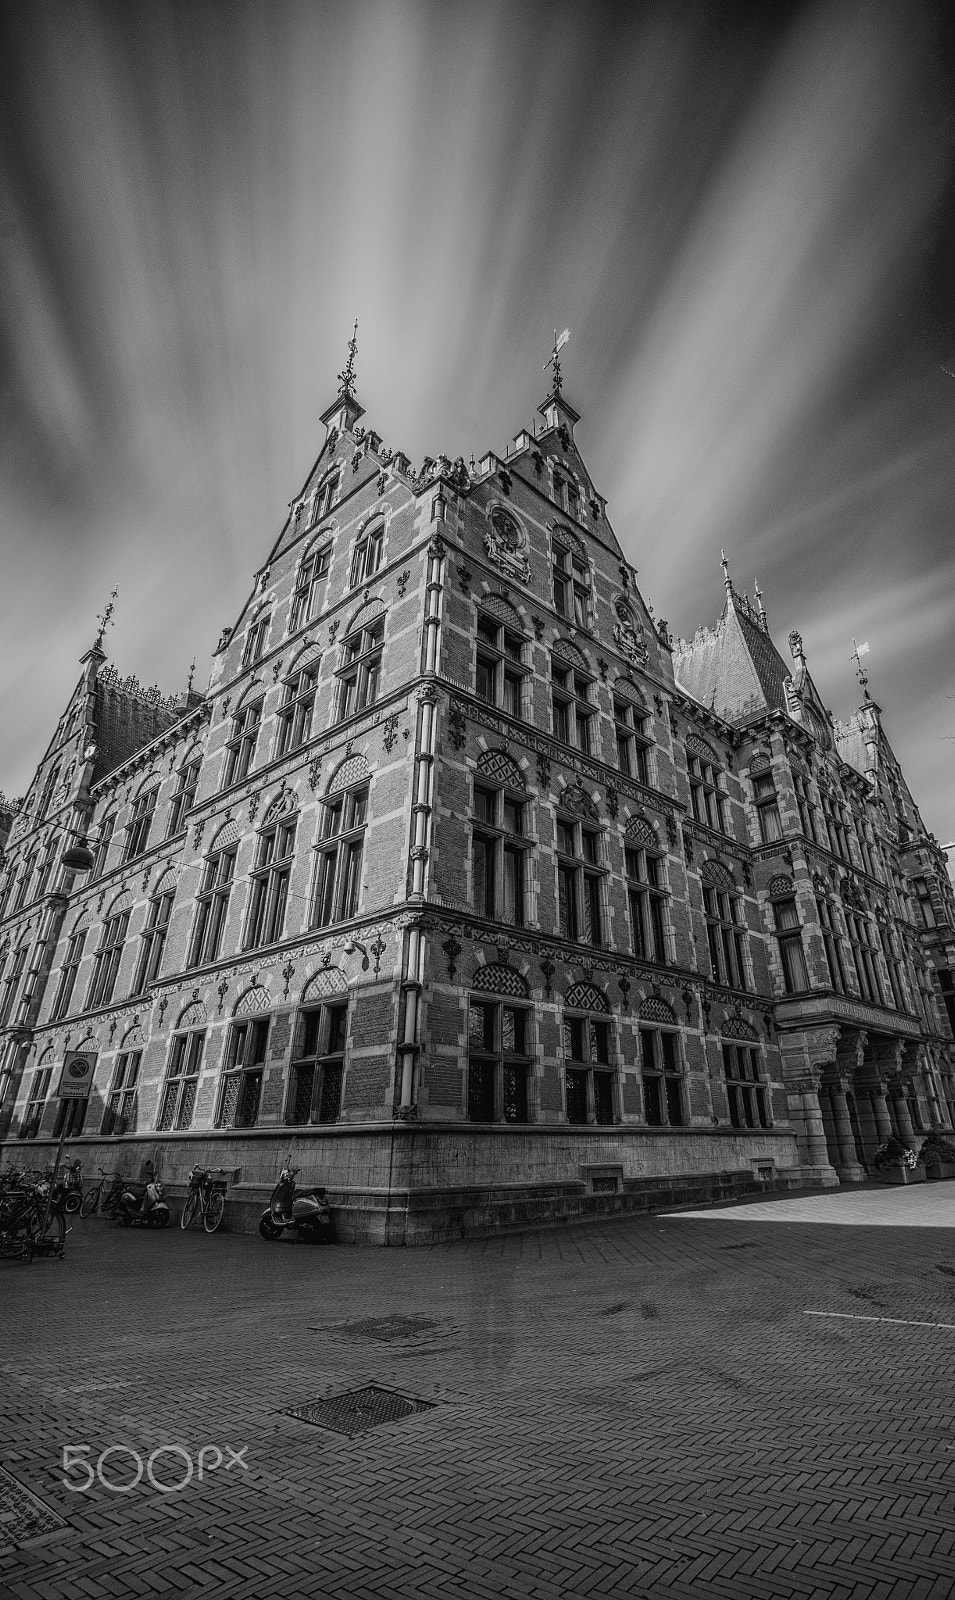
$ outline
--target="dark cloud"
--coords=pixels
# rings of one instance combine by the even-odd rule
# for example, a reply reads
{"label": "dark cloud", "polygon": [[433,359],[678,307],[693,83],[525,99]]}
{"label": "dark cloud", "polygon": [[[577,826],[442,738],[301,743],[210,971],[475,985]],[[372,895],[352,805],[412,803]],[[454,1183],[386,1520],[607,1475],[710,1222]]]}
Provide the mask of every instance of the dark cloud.
{"label": "dark cloud", "polygon": [[953,833],[952,499],[955,488],[955,381],[940,370],[952,361],[952,42],[945,10],[875,3],[802,5],[446,3],[64,3],[0,11],[0,516],[4,528],[2,778],[9,792],[25,785],[113,582],[122,594],[110,645],[120,667],[173,690],[235,612],[312,458],[353,317],[360,316],[359,390],[373,426],[413,456],[499,448],[534,413],[551,328],[570,325],[566,390],[584,414],[580,441],[649,597],[678,633],[715,618],[721,598],[719,551],[725,545],[739,584],[759,578],[778,637],[799,626],[819,685],[841,715],[854,704],[851,637],[870,640],[870,676],[931,827]]}

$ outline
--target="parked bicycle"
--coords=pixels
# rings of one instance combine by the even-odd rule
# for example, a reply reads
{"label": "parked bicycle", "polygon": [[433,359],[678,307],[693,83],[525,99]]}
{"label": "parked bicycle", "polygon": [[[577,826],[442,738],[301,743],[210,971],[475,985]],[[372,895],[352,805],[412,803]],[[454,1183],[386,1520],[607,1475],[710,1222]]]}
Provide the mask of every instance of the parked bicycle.
{"label": "parked bicycle", "polygon": [[63,1256],[67,1227],[64,1206],[66,1187],[58,1178],[51,1195],[50,1177],[41,1174],[37,1181],[25,1180],[20,1187],[6,1186],[0,1198],[0,1254],[17,1256],[29,1263],[36,1254]]}
{"label": "parked bicycle", "polygon": [[180,1220],[181,1229],[185,1231],[195,1220],[201,1219],[206,1232],[211,1234],[218,1228],[224,1212],[227,1178],[221,1175],[225,1169],[204,1169],[197,1163],[189,1174],[189,1187]]}
{"label": "parked bicycle", "polygon": [[[118,1174],[111,1175],[103,1169],[98,1169],[101,1175],[98,1181],[88,1189],[81,1202],[80,1213],[83,1218],[88,1218],[101,1209],[104,1215],[113,1220],[117,1214],[125,1180]],[[111,1186],[103,1196],[103,1190],[111,1177]]]}

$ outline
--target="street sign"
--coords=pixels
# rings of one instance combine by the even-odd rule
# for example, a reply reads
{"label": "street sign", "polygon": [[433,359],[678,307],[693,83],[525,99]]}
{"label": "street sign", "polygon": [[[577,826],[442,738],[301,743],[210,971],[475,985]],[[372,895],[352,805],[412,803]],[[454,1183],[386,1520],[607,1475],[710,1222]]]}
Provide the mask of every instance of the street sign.
{"label": "street sign", "polygon": [[59,1084],[56,1092],[59,1099],[89,1099],[97,1060],[97,1052],[67,1052],[65,1056]]}

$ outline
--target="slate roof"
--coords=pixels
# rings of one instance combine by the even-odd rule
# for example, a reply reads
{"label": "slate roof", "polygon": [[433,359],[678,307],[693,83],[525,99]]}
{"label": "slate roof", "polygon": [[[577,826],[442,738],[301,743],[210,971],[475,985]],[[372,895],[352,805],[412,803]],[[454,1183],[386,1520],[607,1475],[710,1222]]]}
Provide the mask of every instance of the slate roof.
{"label": "slate roof", "polygon": [[732,722],[744,721],[770,710],[787,710],[785,680],[794,676],[795,667],[784,661],[768,633],[736,604],[736,597],[731,593],[715,630],[701,630],[684,649],[677,648],[674,657],[674,671],[678,683],[705,706]]}

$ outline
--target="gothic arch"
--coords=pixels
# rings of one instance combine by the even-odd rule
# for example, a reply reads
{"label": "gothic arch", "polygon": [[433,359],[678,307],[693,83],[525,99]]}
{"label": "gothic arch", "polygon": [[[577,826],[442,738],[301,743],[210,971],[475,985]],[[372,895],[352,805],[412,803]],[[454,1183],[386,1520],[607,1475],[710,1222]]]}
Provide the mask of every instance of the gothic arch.
{"label": "gothic arch", "polygon": [[328,795],[370,778],[371,772],[366,757],[362,754],[353,754],[340,762],[330,779],[324,794]]}
{"label": "gothic arch", "polygon": [[348,994],[348,983],[340,968],[331,966],[318,971],[304,986],[300,999],[300,1004],[311,1003],[335,995]]}

